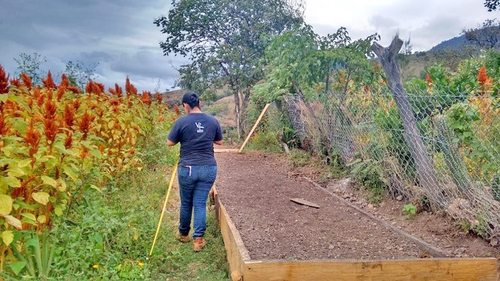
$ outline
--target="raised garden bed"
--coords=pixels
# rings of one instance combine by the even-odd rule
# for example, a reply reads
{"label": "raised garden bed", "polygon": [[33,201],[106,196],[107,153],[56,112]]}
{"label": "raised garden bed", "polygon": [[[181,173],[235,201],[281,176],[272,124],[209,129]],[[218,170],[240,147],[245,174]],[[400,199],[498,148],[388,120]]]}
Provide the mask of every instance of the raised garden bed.
{"label": "raised garden bed", "polygon": [[[289,174],[291,168],[279,155],[254,153],[226,153],[216,154],[219,167],[219,173],[216,185],[216,207],[233,280],[447,280],[497,280],[497,260],[493,258],[455,258],[453,249],[443,250],[415,236],[403,231],[398,227],[343,199],[306,178]],[[295,202],[290,199],[306,200],[305,205]]]}

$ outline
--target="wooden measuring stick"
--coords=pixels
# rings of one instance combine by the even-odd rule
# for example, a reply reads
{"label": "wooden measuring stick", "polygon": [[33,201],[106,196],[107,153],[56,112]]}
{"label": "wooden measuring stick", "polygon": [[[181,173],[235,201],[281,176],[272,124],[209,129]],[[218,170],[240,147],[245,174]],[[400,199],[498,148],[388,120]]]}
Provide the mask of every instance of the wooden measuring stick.
{"label": "wooden measuring stick", "polygon": [[270,105],[269,103],[267,104],[266,104],[260,115],[256,121],[254,125],[248,135],[240,149],[238,153],[241,153],[256,128],[264,115]]}

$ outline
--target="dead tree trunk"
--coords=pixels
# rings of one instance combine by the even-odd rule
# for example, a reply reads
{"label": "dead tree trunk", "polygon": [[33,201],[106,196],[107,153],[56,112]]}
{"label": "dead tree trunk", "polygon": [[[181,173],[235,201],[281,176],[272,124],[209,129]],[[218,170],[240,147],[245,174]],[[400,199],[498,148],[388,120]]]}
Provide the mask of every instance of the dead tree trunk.
{"label": "dead tree trunk", "polygon": [[400,74],[399,69],[395,60],[398,53],[404,42],[396,36],[393,40],[389,47],[385,48],[375,42],[371,48],[380,60],[386,74],[389,85],[393,93],[394,99],[400,113],[404,128],[404,136],[416,165],[417,172],[419,176],[420,183],[430,198],[432,206],[443,205],[446,203],[436,178],[428,153],[416,124],[416,120],[410,105],[407,93],[403,87]]}
{"label": "dead tree trunk", "polygon": [[298,138],[299,143],[299,147],[308,151],[312,151],[312,143],[309,137],[310,135],[309,127],[303,116],[302,110],[300,106],[300,99],[298,96],[288,95],[283,95],[283,103],[286,110],[292,126],[295,131]]}

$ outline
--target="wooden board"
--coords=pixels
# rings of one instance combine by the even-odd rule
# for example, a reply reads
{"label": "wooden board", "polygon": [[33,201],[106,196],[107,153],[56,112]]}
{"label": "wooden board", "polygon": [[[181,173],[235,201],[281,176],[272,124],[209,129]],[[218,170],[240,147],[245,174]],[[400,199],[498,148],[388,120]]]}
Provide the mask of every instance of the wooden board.
{"label": "wooden board", "polygon": [[226,250],[227,259],[229,264],[230,273],[233,281],[242,281],[242,274],[244,267],[244,260],[251,260],[241,238],[237,230],[219,199],[215,189],[214,193],[216,204],[216,210],[220,228],[223,238],[224,243]]}
{"label": "wooden board", "polygon": [[290,198],[290,200],[296,203],[309,206],[315,208],[320,208],[320,206],[316,204],[300,198]]}
{"label": "wooden board", "polygon": [[313,280],[318,281],[325,280],[348,281],[358,280],[403,281],[420,281],[428,280],[451,281],[497,281],[497,261],[493,258],[485,259],[430,259],[408,260],[366,261],[255,261],[245,262],[244,281],[278,281]]}
{"label": "wooden board", "polygon": [[216,148],[215,150],[214,148],[214,153],[236,153],[240,150],[236,149],[226,149]]}

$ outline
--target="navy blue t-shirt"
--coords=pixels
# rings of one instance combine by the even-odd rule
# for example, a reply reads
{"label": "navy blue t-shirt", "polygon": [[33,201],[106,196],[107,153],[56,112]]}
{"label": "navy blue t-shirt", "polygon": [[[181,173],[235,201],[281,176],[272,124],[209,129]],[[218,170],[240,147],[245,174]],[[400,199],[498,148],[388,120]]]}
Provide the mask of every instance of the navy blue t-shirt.
{"label": "navy blue t-shirt", "polygon": [[192,113],[178,119],[174,124],[168,136],[169,140],[176,143],[180,141],[180,160],[179,164],[182,166],[215,166],[216,162],[213,149],[213,142],[222,140],[222,130],[217,120],[211,115],[203,113]]}

